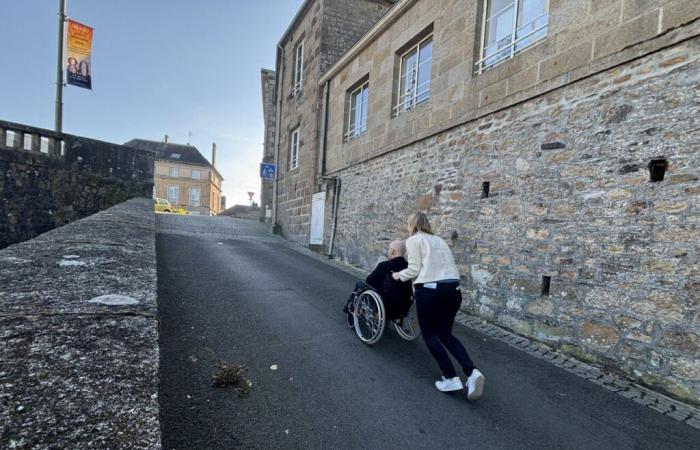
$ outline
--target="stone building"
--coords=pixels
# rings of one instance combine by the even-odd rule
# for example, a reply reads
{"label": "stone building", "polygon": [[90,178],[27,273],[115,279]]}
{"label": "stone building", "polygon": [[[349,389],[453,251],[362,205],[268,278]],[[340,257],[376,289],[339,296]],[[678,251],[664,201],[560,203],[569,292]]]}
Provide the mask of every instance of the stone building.
{"label": "stone building", "polygon": [[166,136],[163,142],[138,139],[134,139],[124,144],[128,146],[156,152],[153,197],[167,199],[172,205],[188,210],[191,214],[202,215],[216,215],[222,210],[221,197],[221,185],[223,178],[215,167],[216,151],[216,144],[212,144],[212,159],[211,164],[194,146],[171,143]]}
{"label": "stone building", "polygon": [[[451,244],[462,273],[465,310],[517,332],[555,346],[578,357],[624,373],[642,383],[692,403],[700,404],[700,262],[698,258],[700,173],[700,5],[694,0],[400,0],[318,79],[318,88],[327,91],[315,113],[300,119],[319,123],[319,139],[305,145],[318,154],[320,176],[338,181],[316,185],[323,202],[309,220],[310,200],[299,201],[289,220],[320,222],[325,249],[347,263],[369,269],[392,239],[405,236],[405,219],[414,210],[428,211],[436,231]],[[313,174],[307,174],[306,185],[313,184]],[[296,239],[310,241],[308,231]]]}
{"label": "stone building", "polygon": [[[321,90],[318,83],[320,76],[342,55],[386,12],[393,2],[388,0],[306,0],[278,43],[275,76],[276,76],[274,121],[265,113],[267,126],[265,148],[273,141],[278,169],[272,215],[278,230],[289,239],[299,242],[307,242],[310,231],[311,195],[317,191],[318,155],[316,147],[319,137],[319,117],[317,111],[321,103]],[[263,92],[269,89],[268,82],[271,71],[263,71]],[[274,135],[269,134],[270,126],[274,126]]]}
{"label": "stone building", "polygon": [[[263,110],[264,127],[265,131],[262,163],[275,164],[275,135],[276,129],[275,86],[276,80],[275,71],[264,69],[261,70],[261,79]],[[271,216],[273,200],[273,194],[274,180],[264,179],[261,178],[260,205],[263,213],[263,217]]]}

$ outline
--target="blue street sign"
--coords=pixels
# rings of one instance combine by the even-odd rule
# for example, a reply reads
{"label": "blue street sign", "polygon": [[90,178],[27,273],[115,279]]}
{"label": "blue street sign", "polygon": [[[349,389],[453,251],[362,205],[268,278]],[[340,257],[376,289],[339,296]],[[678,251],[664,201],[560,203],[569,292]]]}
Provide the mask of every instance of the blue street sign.
{"label": "blue street sign", "polygon": [[276,165],[275,164],[265,163],[261,163],[260,166],[260,177],[263,179],[274,179],[275,177],[276,169]]}

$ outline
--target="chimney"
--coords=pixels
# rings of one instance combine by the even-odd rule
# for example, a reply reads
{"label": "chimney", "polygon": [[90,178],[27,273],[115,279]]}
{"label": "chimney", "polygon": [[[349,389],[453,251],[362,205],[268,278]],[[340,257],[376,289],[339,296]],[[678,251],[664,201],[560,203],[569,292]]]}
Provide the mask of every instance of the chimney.
{"label": "chimney", "polygon": [[169,138],[170,137],[166,134],[165,136],[164,134],[164,143],[167,144],[168,144]]}
{"label": "chimney", "polygon": [[216,159],[216,143],[214,143],[212,145],[212,149],[211,164],[214,168],[215,167]]}

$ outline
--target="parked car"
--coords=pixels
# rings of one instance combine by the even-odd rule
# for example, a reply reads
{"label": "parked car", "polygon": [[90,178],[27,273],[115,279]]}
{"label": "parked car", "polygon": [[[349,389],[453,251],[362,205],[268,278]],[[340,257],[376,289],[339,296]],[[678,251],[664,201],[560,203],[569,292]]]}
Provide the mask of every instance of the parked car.
{"label": "parked car", "polygon": [[168,200],[160,198],[155,198],[153,199],[154,203],[154,212],[170,213],[174,212],[176,208],[175,208],[170,204]]}

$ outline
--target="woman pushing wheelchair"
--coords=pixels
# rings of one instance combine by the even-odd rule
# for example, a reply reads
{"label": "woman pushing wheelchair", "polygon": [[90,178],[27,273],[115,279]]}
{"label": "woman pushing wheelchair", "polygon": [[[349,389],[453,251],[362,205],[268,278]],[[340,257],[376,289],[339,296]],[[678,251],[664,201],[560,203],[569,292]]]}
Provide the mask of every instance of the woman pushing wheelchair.
{"label": "woman pushing wheelchair", "polygon": [[[419,211],[408,218],[408,231],[410,236],[405,243],[408,262],[406,268],[392,274],[393,280],[405,282],[412,281],[417,311],[418,321],[423,338],[430,352],[438,364],[442,372],[442,378],[434,383],[436,388],[442,392],[457,391],[466,387],[468,399],[473,400],[480,398],[483,392],[485,377],[474,365],[462,343],[452,333],[453,322],[463,300],[459,289],[460,275],[449,247],[443,239],[433,234],[427,216]],[[460,363],[466,377],[465,387],[449,358],[447,351]]]}

